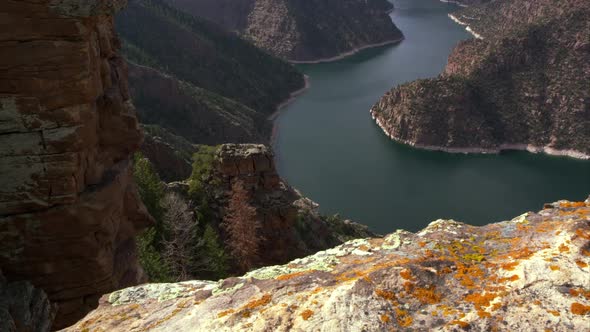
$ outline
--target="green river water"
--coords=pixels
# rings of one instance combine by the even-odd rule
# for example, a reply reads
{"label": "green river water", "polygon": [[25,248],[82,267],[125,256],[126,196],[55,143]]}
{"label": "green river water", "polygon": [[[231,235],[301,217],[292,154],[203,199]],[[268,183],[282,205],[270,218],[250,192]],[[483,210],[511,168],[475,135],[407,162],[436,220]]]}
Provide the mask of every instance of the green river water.
{"label": "green river water", "polygon": [[590,162],[521,152],[508,152],[497,155],[475,155],[451,154],[419,150],[393,142],[373,122],[368,111],[381,95],[394,86],[411,80],[436,76],[443,70],[448,54],[457,42],[471,37],[463,28],[449,19],[447,13],[457,10],[456,6],[433,0],[394,0],[396,9],[391,15],[394,22],[402,31],[407,39],[396,45],[367,50],[338,62],[300,66],[301,70],[310,77],[311,88],[285,108],[275,121],[276,131],[273,145],[280,174],[293,186],[318,203],[322,212],[328,214],[339,213],[344,217],[368,225],[376,232],[387,233],[399,228],[415,231],[425,227],[430,221],[440,218],[449,218],[477,225],[508,219],[529,210],[541,210],[543,203],[560,199],[583,200],[590,194]]}

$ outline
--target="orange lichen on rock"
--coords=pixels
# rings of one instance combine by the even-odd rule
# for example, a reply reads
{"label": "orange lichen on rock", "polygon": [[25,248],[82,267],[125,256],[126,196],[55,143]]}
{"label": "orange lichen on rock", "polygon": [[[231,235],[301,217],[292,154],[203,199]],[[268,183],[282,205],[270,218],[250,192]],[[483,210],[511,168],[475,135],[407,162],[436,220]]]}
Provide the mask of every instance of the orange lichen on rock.
{"label": "orange lichen on rock", "polygon": [[471,289],[475,287],[476,285],[474,281],[474,278],[480,279],[484,277],[484,272],[481,268],[476,265],[466,265],[458,262],[457,267],[457,272],[454,277],[464,286]]}
{"label": "orange lichen on rock", "polygon": [[577,266],[581,267],[579,268],[584,268],[588,267],[588,263],[586,263],[580,260],[576,260],[575,262]]}
{"label": "orange lichen on rock", "polygon": [[559,315],[560,317],[560,313],[558,311],[554,310],[550,310],[546,309],[546,311],[554,316],[558,317]]}
{"label": "orange lichen on rock", "polygon": [[364,251],[369,251],[370,248],[369,247],[365,245],[362,245],[358,247],[359,250]]}
{"label": "orange lichen on rock", "polygon": [[385,314],[384,314],[380,316],[380,320],[384,323],[386,323],[390,322],[390,319],[389,315]]}
{"label": "orange lichen on rock", "polygon": [[458,320],[454,320],[449,323],[452,325],[457,325],[464,329],[469,328],[470,324],[464,321]]}
{"label": "orange lichen on rock", "polygon": [[574,297],[580,296],[580,295],[584,297],[589,300],[590,300],[590,290],[586,290],[582,288],[570,288],[569,290],[569,294]]}
{"label": "orange lichen on rock", "polygon": [[566,245],[562,243],[558,248],[560,253],[566,253],[570,251],[570,248]]}
{"label": "orange lichen on rock", "polygon": [[301,313],[301,317],[305,320],[307,320],[315,313],[311,310],[305,310]]}
{"label": "orange lichen on rock", "polygon": [[590,306],[587,306],[583,304],[576,302],[575,302],[571,304],[571,311],[573,314],[580,315],[585,315],[589,313],[590,313]]}
{"label": "orange lichen on rock", "polygon": [[475,293],[465,296],[464,300],[473,303],[476,309],[480,310],[484,307],[487,307],[491,304],[489,303],[498,296],[496,293],[489,292],[484,294]]}
{"label": "orange lichen on rock", "polygon": [[235,312],[235,310],[233,309],[229,309],[224,311],[223,311],[218,314],[218,318],[221,318],[226,316]]}
{"label": "orange lichen on rock", "polygon": [[554,265],[550,265],[549,268],[553,271],[555,271],[560,270],[559,266]]}
{"label": "orange lichen on rock", "polygon": [[305,271],[301,271],[283,275],[278,276],[276,279],[279,280],[288,280],[301,276],[302,276],[313,272],[317,270],[307,270]]}
{"label": "orange lichen on rock", "polygon": [[412,295],[414,295],[421,303],[426,304],[435,304],[440,302],[441,300],[441,296],[440,294],[436,292],[436,288],[435,286],[431,286],[427,288],[417,288],[413,291]]}
{"label": "orange lichen on rock", "polygon": [[587,240],[590,240],[590,231],[579,229],[577,229],[575,233],[577,236]]}
{"label": "orange lichen on rock", "polygon": [[560,207],[565,208],[574,208],[585,207],[586,205],[586,203],[582,201],[580,202],[564,202],[560,203]]}
{"label": "orange lichen on rock", "polygon": [[486,318],[491,317],[491,314],[487,312],[482,310],[478,310],[477,313],[480,318]]}
{"label": "orange lichen on rock", "polygon": [[391,302],[396,301],[396,297],[394,293],[388,290],[376,289],[375,291],[376,295],[377,295]]}
{"label": "orange lichen on rock", "polygon": [[321,287],[317,287],[311,291],[311,294],[316,294],[322,291],[324,289]]}
{"label": "orange lichen on rock", "polygon": [[412,325],[413,321],[412,317],[409,315],[407,311],[397,308],[395,309],[396,315],[396,320],[398,324],[402,327],[408,327]]}
{"label": "orange lichen on rock", "polygon": [[414,279],[412,275],[410,270],[409,269],[405,269],[400,272],[400,276],[404,279],[408,280],[412,280]]}
{"label": "orange lichen on rock", "polygon": [[501,283],[509,281],[513,282],[520,279],[520,277],[516,274],[509,277],[499,278],[498,281],[499,282]]}
{"label": "orange lichen on rock", "polygon": [[265,294],[259,299],[248,302],[247,304],[242,307],[242,309],[255,309],[261,306],[263,306],[269,303],[271,303],[270,302],[272,298],[270,294]]}

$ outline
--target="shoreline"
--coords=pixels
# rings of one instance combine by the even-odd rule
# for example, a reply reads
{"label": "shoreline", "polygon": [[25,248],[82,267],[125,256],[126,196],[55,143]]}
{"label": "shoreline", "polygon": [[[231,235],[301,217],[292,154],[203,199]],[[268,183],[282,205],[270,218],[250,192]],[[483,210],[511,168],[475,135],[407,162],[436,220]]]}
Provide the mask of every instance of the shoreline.
{"label": "shoreline", "polygon": [[304,82],[305,82],[303,87],[295,91],[291,92],[288,98],[279,104],[276,108],[275,112],[274,112],[266,119],[272,123],[272,127],[269,139],[269,144],[272,148],[276,135],[277,128],[275,120],[279,116],[283,109],[291,103],[295,101],[296,98],[307,91],[310,87],[310,81],[308,75],[304,75]]}
{"label": "shoreline", "polygon": [[299,96],[307,91],[310,87],[310,85],[309,76],[304,74],[304,86],[301,88],[290,93],[290,95],[283,101],[278,105],[277,106],[275,110],[267,119],[273,122],[280,113],[282,109],[291,103]]}
{"label": "shoreline", "polygon": [[448,14],[448,17],[456,23],[462,26],[465,26],[466,31],[467,31],[475,37],[475,38],[483,40],[485,38],[479,34],[472,30],[470,26],[466,23],[460,20],[455,16],[452,14]]}
{"label": "shoreline", "polygon": [[355,48],[349,51],[340,54],[333,57],[317,59],[318,60],[286,60],[292,64],[315,64],[331,62],[341,60],[348,57],[356,54],[362,51],[367,49],[380,47],[399,43],[405,39],[403,36],[402,37],[394,40],[391,40],[379,43],[365,45],[365,46]]}
{"label": "shoreline", "polygon": [[541,147],[528,144],[503,144],[495,148],[485,148],[473,147],[455,148],[429,145],[417,144],[414,142],[397,138],[392,135],[389,132],[382,123],[380,119],[377,118],[372,110],[370,110],[371,117],[388,138],[396,142],[416,148],[432,151],[439,151],[449,153],[474,154],[499,154],[505,151],[526,151],[535,154],[543,153],[550,156],[561,157],[567,157],[582,160],[590,160],[590,155],[584,153],[576,150],[561,150],[546,146]]}
{"label": "shoreline", "polygon": [[462,7],[468,7],[470,6],[465,4],[458,2],[460,1],[452,0],[439,0],[440,2],[452,4]]}

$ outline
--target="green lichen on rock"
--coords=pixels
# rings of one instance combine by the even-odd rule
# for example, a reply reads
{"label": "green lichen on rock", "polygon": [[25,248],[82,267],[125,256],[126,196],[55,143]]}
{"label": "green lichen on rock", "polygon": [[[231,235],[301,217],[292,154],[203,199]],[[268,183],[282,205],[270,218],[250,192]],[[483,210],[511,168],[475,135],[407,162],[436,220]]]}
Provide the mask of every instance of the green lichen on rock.
{"label": "green lichen on rock", "polygon": [[243,283],[239,283],[231,287],[225,288],[217,287],[212,290],[212,294],[215,295],[226,294],[230,295],[234,293],[245,285],[244,281]]}
{"label": "green lichen on rock", "polygon": [[109,296],[108,301],[114,306],[135,303],[139,304],[150,300],[154,300],[160,302],[181,298],[189,297],[199,290],[211,290],[216,288],[218,283],[209,281],[185,281],[187,282],[173,283],[164,283],[148,284],[124,289],[114,292]]}
{"label": "green lichen on rock", "polygon": [[358,249],[363,246],[372,247],[367,239],[354,239],[341,245],[315,254],[304,258],[296,259],[285,265],[278,265],[261,268],[247,273],[243,278],[268,279],[273,279],[279,276],[289,274],[313,270],[330,272],[339,262],[338,258],[353,253],[360,256],[369,255],[372,253]]}

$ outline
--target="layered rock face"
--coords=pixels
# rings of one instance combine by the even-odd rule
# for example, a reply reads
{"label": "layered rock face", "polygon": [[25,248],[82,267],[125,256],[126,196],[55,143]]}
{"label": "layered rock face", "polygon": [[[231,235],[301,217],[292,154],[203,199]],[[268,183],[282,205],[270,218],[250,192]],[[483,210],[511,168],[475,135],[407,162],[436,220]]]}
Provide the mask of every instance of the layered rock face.
{"label": "layered rock face", "polygon": [[313,0],[309,1],[287,0],[196,0],[171,0],[171,4],[196,16],[204,17],[242,35],[259,47],[275,55],[291,61],[300,62],[323,60],[329,60],[368,46],[391,43],[402,39],[402,34],[392,22],[387,13],[393,9],[393,5],[385,0]]}
{"label": "layered rock face", "polygon": [[269,265],[282,263],[341,243],[341,236],[360,237],[372,235],[366,227],[352,222],[341,222],[337,225],[328,223],[319,216],[317,204],[306,198],[282,181],[276,170],[273,155],[269,148],[263,145],[245,144],[225,144],[220,147],[217,153],[213,178],[219,185],[218,191],[220,194],[216,200],[220,217],[225,215],[226,204],[232,185],[236,181],[241,181],[250,193],[251,197],[251,205],[256,208],[257,215],[261,225],[261,236],[263,240],[261,244],[261,265]]}
{"label": "layered rock face", "polygon": [[112,14],[123,6],[126,1],[97,1],[41,0],[32,2],[4,1],[0,5],[2,23],[8,27],[0,32],[0,167],[0,266],[8,281],[29,280],[36,287],[44,290],[51,301],[59,306],[54,327],[62,327],[74,322],[96,306],[99,296],[116,288],[136,284],[142,276],[135,260],[134,235],[151,220],[138,196],[130,174],[129,154],[139,148],[142,136],[128,93],[125,62],[118,55],[119,43],[113,31]]}
{"label": "layered rock face", "polygon": [[392,89],[370,110],[379,125],[392,139],[418,147],[456,152],[495,152],[505,149],[523,149],[586,159],[590,157],[590,93],[590,64],[587,60],[590,56],[590,31],[587,19],[590,11],[587,1],[557,1],[498,0],[467,8],[454,14],[454,19],[467,25],[479,38],[462,42],[453,50],[444,73],[437,78],[412,82]]}
{"label": "layered rock face", "polygon": [[102,298],[100,307],[70,330],[79,330],[100,328],[111,331],[139,331],[147,329],[155,331],[185,330],[198,331],[383,331],[391,330],[450,331],[472,330],[479,331],[507,330],[512,331],[581,331],[587,329],[590,310],[590,199],[583,202],[562,201],[545,205],[544,209],[536,213],[529,212],[509,221],[475,227],[451,220],[437,220],[420,232],[415,234],[400,230],[383,238],[353,240],[337,247],[284,265],[261,268],[243,276],[219,281],[191,281],[175,284],[150,284],[118,291]]}

